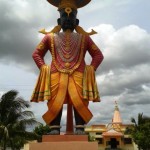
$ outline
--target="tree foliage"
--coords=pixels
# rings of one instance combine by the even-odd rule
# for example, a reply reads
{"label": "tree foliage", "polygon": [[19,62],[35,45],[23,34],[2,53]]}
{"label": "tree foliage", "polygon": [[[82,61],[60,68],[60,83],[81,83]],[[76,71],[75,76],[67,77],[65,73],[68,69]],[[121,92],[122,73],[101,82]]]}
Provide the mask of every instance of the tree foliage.
{"label": "tree foliage", "polygon": [[42,140],[42,135],[47,135],[51,130],[48,125],[44,125],[42,124],[40,125],[36,127],[35,126],[34,133],[38,135],[38,141],[41,142]]}
{"label": "tree foliage", "polygon": [[30,111],[24,110],[30,107],[29,103],[22,98],[20,97],[18,97],[18,92],[14,90],[11,90],[4,94],[0,99],[0,142],[1,149],[5,150],[7,146],[12,148],[12,150],[17,150],[21,148],[28,140],[32,140],[36,138],[36,136],[34,133],[26,131],[27,127],[27,126],[31,126],[36,124],[38,123],[35,119],[33,113]]}
{"label": "tree foliage", "polygon": [[150,146],[150,117],[143,116],[143,112],[141,115],[139,112],[137,121],[133,118],[131,118],[131,122],[135,125],[133,126],[128,128],[127,131],[130,135],[131,134],[132,137],[134,141],[138,146],[139,150],[141,149],[145,150],[149,150]]}

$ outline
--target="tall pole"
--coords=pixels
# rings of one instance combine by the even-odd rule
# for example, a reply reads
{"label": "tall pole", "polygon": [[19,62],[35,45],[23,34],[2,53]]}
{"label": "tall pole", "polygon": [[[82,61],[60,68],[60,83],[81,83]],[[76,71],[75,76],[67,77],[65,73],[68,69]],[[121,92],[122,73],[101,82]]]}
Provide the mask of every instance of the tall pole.
{"label": "tall pole", "polygon": [[67,107],[67,117],[66,130],[66,134],[73,134],[74,133],[73,126],[73,113],[72,104],[68,102]]}

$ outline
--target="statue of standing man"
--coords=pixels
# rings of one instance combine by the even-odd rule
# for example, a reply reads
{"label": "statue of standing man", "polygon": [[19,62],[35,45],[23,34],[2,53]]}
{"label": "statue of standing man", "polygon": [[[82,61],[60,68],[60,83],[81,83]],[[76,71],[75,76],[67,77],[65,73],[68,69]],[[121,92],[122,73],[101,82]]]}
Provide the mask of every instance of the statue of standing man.
{"label": "statue of standing man", "polygon": [[[88,123],[92,119],[92,114],[88,108],[89,101],[99,102],[100,100],[94,73],[103,60],[103,55],[99,48],[95,44],[89,36],[95,33],[92,29],[91,33],[85,32],[79,25],[79,20],[75,17],[77,17],[77,9],[83,7],[91,1],[89,0],[48,0],[49,3],[57,7],[60,14],[60,18],[58,18],[58,25],[52,31],[48,32],[44,30],[41,31],[45,36],[33,53],[33,58],[35,62],[40,70],[39,78],[31,99],[32,102],[37,102],[47,100],[48,111],[43,115],[44,122],[50,126],[51,130],[50,134],[60,134],[60,124],[62,113],[63,104],[66,103],[73,106],[75,119],[76,129],[75,134],[84,134],[84,125]],[[49,51],[52,57],[52,61],[50,65],[46,65],[44,61],[44,55]],[[88,51],[92,58],[91,64],[86,66],[85,59],[85,55]],[[62,29],[62,32],[59,31]],[[76,30],[76,32],[73,31]]]}

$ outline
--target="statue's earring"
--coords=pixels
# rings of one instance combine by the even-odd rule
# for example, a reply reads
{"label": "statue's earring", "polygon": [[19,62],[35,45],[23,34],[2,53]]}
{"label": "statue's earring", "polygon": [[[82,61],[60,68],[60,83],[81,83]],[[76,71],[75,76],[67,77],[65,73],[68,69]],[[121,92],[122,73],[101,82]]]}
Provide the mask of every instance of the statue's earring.
{"label": "statue's earring", "polygon": [[67,13],[68,17],[69,15],[72,11],[73,10],[69,7],[68,7],[64,9],[66,10],[64,11]]}

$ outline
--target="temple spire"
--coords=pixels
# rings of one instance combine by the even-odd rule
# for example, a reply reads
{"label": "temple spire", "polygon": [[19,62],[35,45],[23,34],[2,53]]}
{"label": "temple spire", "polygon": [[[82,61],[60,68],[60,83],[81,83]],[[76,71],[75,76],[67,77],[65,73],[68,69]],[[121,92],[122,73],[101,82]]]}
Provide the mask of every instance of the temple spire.
{"label": "temple spire", "polygon": [[115,100],[115,108],[113,117],[112,122],[113,123],[123,124],[122,123],[122,121],[120,113],[117,102]]}

